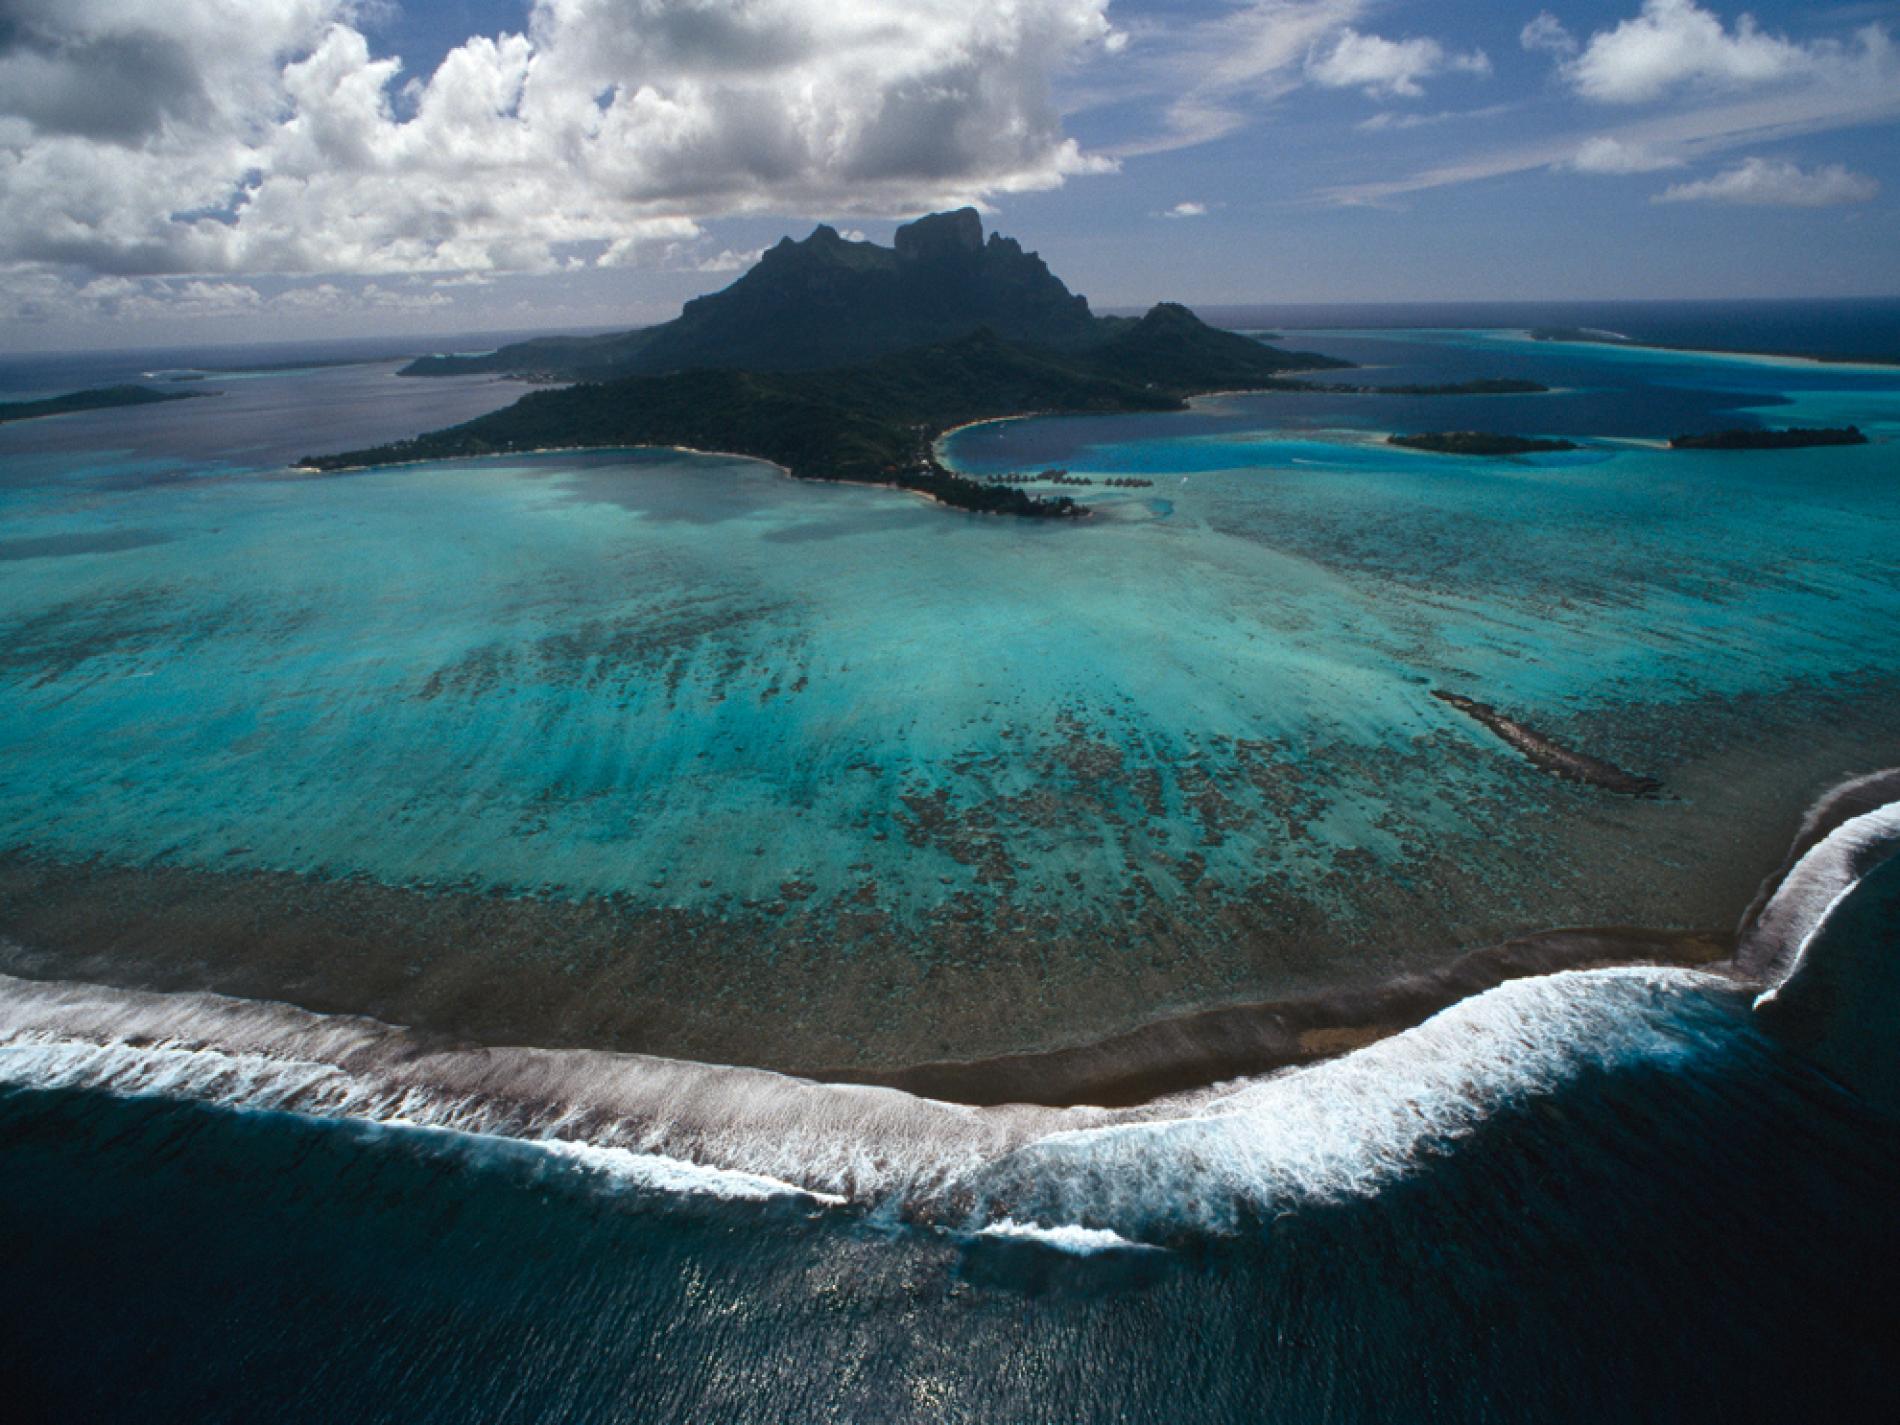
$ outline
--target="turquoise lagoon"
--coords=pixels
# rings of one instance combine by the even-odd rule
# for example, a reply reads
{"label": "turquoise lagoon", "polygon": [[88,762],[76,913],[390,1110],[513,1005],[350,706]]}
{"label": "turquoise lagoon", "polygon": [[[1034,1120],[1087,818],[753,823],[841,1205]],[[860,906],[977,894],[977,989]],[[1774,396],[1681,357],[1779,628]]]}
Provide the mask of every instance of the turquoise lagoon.
{"label": "turquoise lagoon", "polygon": [[[1619,924],[1725,931],[1781,852],[1808,800],[1844,775],[1899,761],[1900,372],[1529,341],[1519,332],[1298,333],[1289,342],[1354,358],[1372,383],[1529,374],[1558,389],[1540,397],[1229,396],[1179,415],[1026,420],[968,428],[944,440],[946,458],[975,475],[1060,466],[1083,478],[1142,476],[1150,488],[1079,491],[1096,513],[1076,526],[959,515],[893,492],[795,483],[760,463],[675,452],[561,453],[313,478],[285,469],[292,456],[458,420],[513,397],[500,384],[400,382],[384,367],[254,376],[214,400],[67,418],[0,431],[0,927],[17,965],[260,993],[427,1020],[431,980],[491,986],[538,967],[585,987],[588,1035],[625,1047],[774,1064],[883,1063],[1073,1042],[1182,1008],[1368,983],[1548,926]],[[307,965],[273,983],[233,968],[278,933],[288,885],[304,918],[330,887],[387,889],[386,913],[458,900],[502,907],[505,953],[458,929],[423,954],[390,927],[414,994]],[[1663,780],[1653,801],[1554,780],[1430,693],[1471,695],[1582,750]],[[1750,422],[1861,424],[1869,447],[1743,456],[1660,449],[1675,429]],[[1390,449],[1385,432],[1454,427],[1569,435],[1586,443],[1574,454],[1479,462]],[[143,896],[176,920],[163,956],[126,945]],[[93,913],[118,945],[116,969],[85,960]],[[558,1040],[569,1001],[509,1027]],[[584,965],[567,942],[579,906],[592,916]]]}

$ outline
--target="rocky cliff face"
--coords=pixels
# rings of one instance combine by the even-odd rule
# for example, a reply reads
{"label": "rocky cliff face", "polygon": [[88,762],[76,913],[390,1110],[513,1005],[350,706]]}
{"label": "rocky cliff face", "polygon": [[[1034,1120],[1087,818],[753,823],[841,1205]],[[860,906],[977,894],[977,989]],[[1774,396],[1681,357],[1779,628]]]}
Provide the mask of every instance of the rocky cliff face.
{"label": "rocky cliff face", "polygon": [[986,327],[1003,337],[1058,348],[1076,348],[1102,340],[1109,330],[1036,254],[997,234],[986,237],[975,209],[926,216],[897,229],[892,247],[846,240],[831,226],[820,226],[801,242],[785,237],[728,288],[687,302],[679,318],[654,328],[603,338],[536,340],[473,359],[432,359],[414,364],[414,375],[483,370],[597,378],[705,368],[772,370],[820,369],[952,339]]}
{"label": "rocky cliff face", "polygon": [[784,239],[729,288],[688,303],[679,319],[656,331],[640,355],[640,369],[657,371],[707,365],[761,369],[817,368],[952,339],[986,326],[1005,337],[1071,347],[1095,339],[1098,328],[1084,298],[1070,293],[1040,258],[1011,240],[992,235],[986,244],[978,213],[967,209],[922,218],[897,230],[892,248],[847,240],[825,225],[800,242]]}

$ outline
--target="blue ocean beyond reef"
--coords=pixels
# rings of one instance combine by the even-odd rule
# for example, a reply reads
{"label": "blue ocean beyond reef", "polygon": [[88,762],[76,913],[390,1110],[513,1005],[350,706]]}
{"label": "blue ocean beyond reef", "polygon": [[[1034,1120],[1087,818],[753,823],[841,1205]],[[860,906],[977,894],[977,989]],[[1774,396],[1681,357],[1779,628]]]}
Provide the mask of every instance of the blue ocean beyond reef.
{"label": "blue ocean beyond reef", "polygon": [[[1124,1109],[967,1108],[708,1065],[865,1071],[1075,1045],[1186,1010],[1377,988],[1511,938],[1571,925],[1727,936],[1829,787],[1900,762],[1900,369],[1528,338],[1526,326],[1603,326],[1638,340],[1862,357],[1900,347],[1900,307],[1788,306],[1487,314],[1332,314],[1282,344],[1352,359],[1367,385],[1527,376],[1550,393],[1476,398],[1274,393],[1203,398],[1186,414],[1016,420],[946,436],[944,458],[974,476],[1064,468],[1097,513],[1076,527],[957,514],[887,491],[794,483],[756,462],[673,452],[554,453],[311,479],[289,461],[467,419],[519,394],[508,382],[398,380],[389,362],[290,369],[294,351],[198,382],[213,398],[0,427],[0,973],[0,1361],[28,1418],[289,1419],[1789,1419],[1824,1398],[1834,1419],[1888,1418],[1891,1328],[1873,1302],[1900,1263],[1900,1095],[1880,1030],[1899,1006],[1900,892],[1878,808],[1823,844],[1763,923],[1794,925],[1780,1005],[1702,970],[1640,967],[1515,980],[1338,1058]],[[1432,693],[1463,694],[1663,786],[1642,799],[1552,777]],[[1663,449],[1670,434],[1750,424],[1860,426],[1867,446],[1746,455]],[[1457,428],[1570,438],[1578,451],[1489,461],[1393,449],[1386,433]],[[57,389],[236,362],[179,352],[65,361]],[[7,362],[4,394],[47,394],[25,362]],[[457,1050],[466,1037],[560,1052]]]}

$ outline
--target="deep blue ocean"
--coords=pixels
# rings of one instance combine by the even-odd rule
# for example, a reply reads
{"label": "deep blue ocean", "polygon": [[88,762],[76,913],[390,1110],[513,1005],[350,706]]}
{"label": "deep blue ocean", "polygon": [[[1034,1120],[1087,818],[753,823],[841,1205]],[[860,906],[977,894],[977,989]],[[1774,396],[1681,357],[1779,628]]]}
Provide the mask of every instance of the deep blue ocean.
{"label": "deep blue ocean", "polygon": [[[188,369],[224,372],[226,397],[0,431],[0,852],[83,867],[384,882],[423,895],[596,893],[737,911],[795,872],[815,902],[866,873],[921,944],[966,864],[904,837],[844,850],[879,813],[859,766],[940,767],[945,795],[1031,773],[996,762],[1028,739],[962,707],[1117,705],[1159,763],[1219,781],[1228,743],[1181,730],[1283,718],[1312,813],[1293,837],[1230,816],[1223,842],[1159,779],[1161,810],[1106,851],[993,818],[985,833],[1046,872],[1094,939],[1046,971],[1068,993],[1175,1000],[1262,990],[1317,973],[1294,952],[1208,952],[1163,975],[1115,939],[1116,874],[1139,833],[1198,842],[1197,896],[1245,895],[1260,864],[1335,920],[1331,956],[1386,934],[1488,936],[1586,922],[1700,926],[1769,877],[1736,974],[1642,966],[1516,979],[1336,1058],[1121,1109],[973,1108],[708,1064],[774,1061],[740,994],[798,973],[775,946],[757,965],[688,955],[681,1057],[492,1048],[325,1011],[407,1013],[396,989],[347,1005],[320,965],[265,992],[215,959],[135,976],[136,934],[97,947],[84,974],[13,944],[0,983],[0,1384],[9,1421],[1887,1421],[1900,1417],[1900,1335],[1887,1299],[1900,1275],[1900,814],[1884,782],[1782,855],[1827,786],[1895,763],[1900,728],[1858,698],[1900,654],[1900,372],[1525,341],[1525,326],[1589,326],[1671,346],[1871,359],[1900,350],[1900,302],[1248,311],[1227,318],[1360,363],[1367,384],[1537,372],[1548,397],[1227,397],[1178,416],[1036,421],[960,433],[946,453],[972,472],[1042,465],[1141,478],[1053,574],[1028,533],[872,492],[792,489],[721,462],[550,457],[309,482],[280,466],[339,429],[355,444],[466,418],[516,395],[506,383],[397,381],[387,367],[290,369],[297,362],[388,358],[414,342],[0,359],[0,398]],[[1450,669],[1670,780],[1653,807],[1558,788],[1435,711],[1420,689]],[[595,624],[605,585],[647,621],[676,616],[685,583],[694,618],[625,684],[591,660],[583,687],[495,651],[547,644],[573,607]],[[960,965],[943,957],[876,1013],[819,974],[790,1011],[815,1044],[829,1015],[862,1032],[1028,1012],[929,1001]],[[1875,444],[1736,464],[1654,446],[1678,429],[1854,420]],[[1392,452],[1375,435],[1428,423],[1572,435],[1585,451],[1499,466]],[[510,990],[508,971],[467,948],[402,973]],[[928,708],[898,723],[869,687],[825,680],[835,657]],[[1474,859],[1471,880],[1429,887],[1428,842]],[[1017,630],[1030,588],[1057,607],[1052,636]],[[220,944],[274,931],[218,902]],[[445,668],[469,683],[467,706],[412,688]],[[958,631],[993,647],[979,699]],[[1405,748],[1457,735],[1458,756],[1415,766]],[[913,572],[885,609],[865,595],[894,566]],[[89,882],[49,920],[84,924]],[[1846,708],[1833,728],[1786,721],[1820,706]],[[990,610],[959,560],[986,560]]]}

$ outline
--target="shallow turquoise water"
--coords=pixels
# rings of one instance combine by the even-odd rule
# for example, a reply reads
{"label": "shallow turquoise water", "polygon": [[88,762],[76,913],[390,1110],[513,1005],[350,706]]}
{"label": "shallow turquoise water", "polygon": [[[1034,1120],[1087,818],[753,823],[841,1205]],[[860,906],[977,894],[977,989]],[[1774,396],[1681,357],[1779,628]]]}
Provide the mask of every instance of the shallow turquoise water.
{"label": "shallow turquoise water", "polygon": [[[1848,771],[1900,760],[1891,702],[1900,602],[1894,545],[1898,376],[1511,346],[1508,333],[1329,336],[1392,381],[1529,363],[1565,393],[1477,402],[1322,396],[1224,399],[1177,417],[1014,422],[951,441],[966,467],[1147,473],[1153,489],[1089,494],[1100,516],[1073,529],[959,516],[882,492],[793,485],[757,464],[665,454],[543,457],[313,480],[283,474],[289,455],[474,413],[507,393],[316,372],[208,402],[0,431],[0,847],[119,864],[615,893],[632,918],[676,902],[763,927],[740,900],[889,906],[903,924],[881,953],[930,960],[946,944],[945,909],[1024,899],[1061,908],[1037,975],[1055,1002],[1038,1020],[954,987],[868,1007],[836,955],[815,1017],[861,1032],[882,1016],[919,1044],[957,1014],[1073,1038],[1155,1004],[1137,912],[1163,900],[1204,953],[1162,978],[1180,1001],[1362,972],[1388,943],[1413,950],[1588,916],[1694,924],[1780,855],[1806,794]],[[1898,1266],[1895,1125],[1854,1093],[1888,1086],[1893,861],[1823,924],[1822,1075],[1737,985],[1680,970],[1519,979],[1367,1049],[1109,1128],[982,1143],[983,1111],[653,1060],[491,1049],[441,1055],[428,1035],[364,1052],[384,1031],[269,1006],[7,981],[0,1023],[0,1360],[15,1418],[282,1419],[1558,1420],[1799,1418],[1822,1398],[1842,1421],[1891,1417],[1894,1332],[1867,1303]],[[1552,781],[1427,694],[1465,691],[1667,783],[1655,802]],[[1758,417],[1861,422],[1883,445],[1779,457],[1668,455],[1633,439]],[[1588,452],[1504,464],[1447,460],[1382,447],[1382,431],[1467,425],[1596,435]],[[779,940],[726,940],[768,969],[702,962],[715,1017],[769,988]],[[208,925],[266,961],[274,881],[228,874],[236,929]],[[84,873],[63,884],[79,934],[109,918]],[[111,945],[85,978],[138,977],[136,934]],[[760,1059],[807,1030],[787,1021],[744,1021]],[[970,1185],[911,1217],[897,1183],[945,1184]],[[529,997],[541,983],[515,962],[492,993]],[[15,911],[0,853],[0,952]]]}
{"label": "shallow turquoise water", "polygon": [[[9,434],[0,556],[0,845],[127,864],[368,876],[391,884],[529,890],[736,916],[757,908],[874,907],[910,924],[952,905],[1035,904],[1078,936],[1161,904],[1186,936],[1220,937],[1220,906],[1242,901],[1304,938],[1437,946],[1588,919],[1720,920],[1728,881],[1697,902],[1672,881],[1710,835],[1741,815],[1771,821],[1762,844],[1776,850],[1807,793],[1842,770],[1777,753],[1777,779],[1738,785],[1709,760],[1752,751],[1731,703],[1879,679],[1900,660],[1899,376],[1521,341],[1506,333],[1327,334],[1380,380],[1468,370],[1543,375],[1560,394],[1510,398],[1229,397],[1182,415],[1025,421],[961,431],[946,450],[972,472],[1064,465],[1081,475],[1142,473],[1153,489],[1087,492],[1098,515],[1077,528],[953,514],[887,491],[794,484],[756,463],[662,452],[552,455],[310,479],[255,454],[317,445],[333,430],[259,433],[221,408],[228,431],[106,447],[124,423]],[[1390,449],[1385,428],[1644,426],[1653,441],[1681,414],[1791,399],[1803,418],[1859,421],[1874,446],[1752,457],[1662,451],[1620,434],[1573,454],[1488,463]],[[1642,804],[1550,780],[1428,693],[1440,687],[1473,695],[1670,785],[1665,801]],[[297,393],[373,377],[304,374],[266,387]]]}

